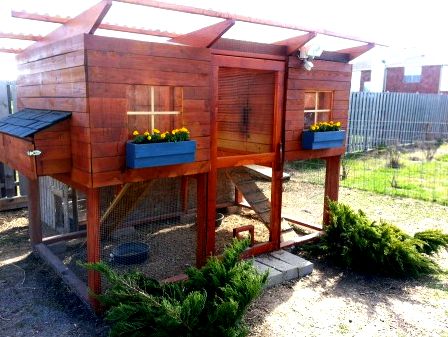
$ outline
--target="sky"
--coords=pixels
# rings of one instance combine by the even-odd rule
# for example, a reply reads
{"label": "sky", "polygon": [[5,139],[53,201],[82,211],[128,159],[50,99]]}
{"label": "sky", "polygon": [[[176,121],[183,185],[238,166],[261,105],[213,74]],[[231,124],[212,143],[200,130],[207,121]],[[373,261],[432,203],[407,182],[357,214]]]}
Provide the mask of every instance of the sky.
{"label": "sky", "polygon": [[[401,59],[412,57],[417,59],[424,55],[434,63],[448,63],[448,48],[444,45],[447,29],[444,25],[448,5],[441,0],[410,1],[394,0],[377,0],[373,1],[345,0],[296,1],[292,0],[166,0],[171,2],[272,20],[308,27],[328,30],[389,46],[390,48],[377,47],[357,60],[359,63],[385,59],[390,64],[399,63]],[[0,32],[28,33],[45,35],[59,26],[54,24],[11,18],[11,9],[51,15],[74,16],[98,2],[97,0],[0,0]],[[178,33],[186,33],[220,21],[219,19],[172,12],[114,2],[103,22],[165,30]],[[242,23],[238,23],[226,33],[225,37],[270,43],[301,34],[295,31]],[[15,68],[14,55],[0,53],[0,78],[14,79],[17,74]],[[360,44],[355,42],[320,36],[312,42],[319,44],[326,50],[336,50]],[[0,47],[9,48],[25,48],[31,42],[5,39],[0,39]],[[107,35],[116,34],[109,31],[98,30],[97,35]],[[140,37],[147,40],[160,41],[165,40],[160,38]],[[117,34],[123,37],[130,37],[130,34]]]}

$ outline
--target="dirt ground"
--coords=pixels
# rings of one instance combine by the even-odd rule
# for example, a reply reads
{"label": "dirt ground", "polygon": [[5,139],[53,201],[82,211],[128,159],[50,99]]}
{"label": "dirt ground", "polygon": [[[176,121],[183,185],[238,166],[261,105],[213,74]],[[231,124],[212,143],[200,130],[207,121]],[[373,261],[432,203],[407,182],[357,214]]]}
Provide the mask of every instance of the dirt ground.
{"label": "dirt ground", "polygon": [[[316,270],[308,277],[266,290],[251,308],[245,318],[251,327],[251,337],[313,336],[448,336],[448,274],[417,280],[400,280],[362,275],[332,267],[321,261],[313,261]],[[82,304],[59,280],[50,269],[31,253],[28,238],[26,210],[0,213],[0,336],[107,336],[107,327],[102,320],[91,314]],[[448,207],[410,199],[397,199],[354,190],[341,189],[341,201],[350,204],[355,208],[361,208],[374,220],[384,219],[397,224],[410,233],[428,228],[441,228],[448,232]],[[321,215],[323,190],[316,185],[300,184],[294,174],[290,182],[285,185],[284,201],[287,211],[316,223]],[[437,259],[448,270],[448,254],[442,253]]]}

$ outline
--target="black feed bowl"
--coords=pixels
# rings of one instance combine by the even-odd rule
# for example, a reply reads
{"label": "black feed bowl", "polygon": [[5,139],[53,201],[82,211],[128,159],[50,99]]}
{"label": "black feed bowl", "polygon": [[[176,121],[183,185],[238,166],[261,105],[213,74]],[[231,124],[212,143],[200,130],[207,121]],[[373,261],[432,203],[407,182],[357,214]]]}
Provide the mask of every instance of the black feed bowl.
{"label": "black feed bowl", "polygon": [[224,215],[221,213],[217,213],[216,216],[216,221],[215,226],[218,227],[221,225],[224,218]]}
{"label": "black feed bowl", "polygon": [[119,245],[113,249],[112,254],[113,262],[120,264],[124,264],[126,265],[142,263],[148,259],[149,250],[149,246],[147,244],[140,242],[130,242],[124,243]]}

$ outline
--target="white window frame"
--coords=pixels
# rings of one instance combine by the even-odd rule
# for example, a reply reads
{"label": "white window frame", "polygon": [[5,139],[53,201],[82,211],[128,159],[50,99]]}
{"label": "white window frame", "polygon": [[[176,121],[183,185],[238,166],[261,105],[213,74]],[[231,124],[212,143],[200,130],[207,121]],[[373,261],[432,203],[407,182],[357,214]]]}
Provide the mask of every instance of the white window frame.
{"label": "white window frame", "polygon": [[[329,117],[330,121],[332,117],[333,99],[333,95],[334,97],[333,91],[327,90],[307,90],[306,89],[305,94],[309,94],[314,93],[315,95],[315,104],[314,109],[306,109],[305,108],[304,113],[314,113],[314,123],[317,123],[317,114],[319,113],[323,113],[327,112],[329,113]],[[330,93],[331,95],[330,108],[328,109],[318,109],[319,105],[319,93]]]}

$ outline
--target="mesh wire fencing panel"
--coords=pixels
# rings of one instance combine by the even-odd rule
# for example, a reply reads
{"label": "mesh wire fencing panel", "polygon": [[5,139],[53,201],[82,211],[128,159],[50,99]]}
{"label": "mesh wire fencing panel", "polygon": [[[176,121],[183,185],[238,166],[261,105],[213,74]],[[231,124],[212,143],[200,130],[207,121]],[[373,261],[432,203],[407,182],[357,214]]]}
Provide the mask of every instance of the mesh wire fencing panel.
{"label": "mesh wire fencing panel", "polygon": [[[194,210],[189,212],[185,205],[193,206],[183,200],[180,178],[166,178],[137,183],[127,184],[119,191],[112,187],[102,188],[100,192],[100,208],[101,259],[119,271],[138,270],[153,278],[160,280],[183,273],[187,267],[196,265],[196,241],[197,235]],[[189,200],[195,200],[195,190],[190,188],[186,192],[189,196]]]}
{"label": "mesh wire fencing panel", "polygon": [[395,146],[389,146],[370,151],[353,154],[348,154],[342,159],[341,168],[341,187],[364,190],[376,193],[400,197],[406,197],[439,203],[448,206],[448,144],[438,143],[422,143],[419,145]]}
{"label": "mesh wire fencing panel", "polygon": [[[42,233],[44,238],[65,234],[72,234],[86,229],[86,198],[84,194],[61,182],[49,177],[40,177],[39,180]],[[87,242],[85,236],[80,236],[75,238],[48,244],[48,248],[71,270],[82,280],[87,282],[87,271],[79,264],[87,262]]]}
{"label": "mesh wire fencing panel", "polygon": [[394,196],[407,197],[440,203],[448,205],[448,96],[431,94],[389,93],[351,93],[346,157],[342,160],[341,175],[341,186],[369,191]]}
{"label": "mesh wire fencing panel", "polygon": [[282,212],[293,215],[302,222],[317,225],[322,223],[323,213],[324,197],[325,191],[324,187],[325,183],[325,161],[316,159],[314,160],[293,161],[285,163],[285,171],[290,174],[290,179],[283,182],[282,208]]}

